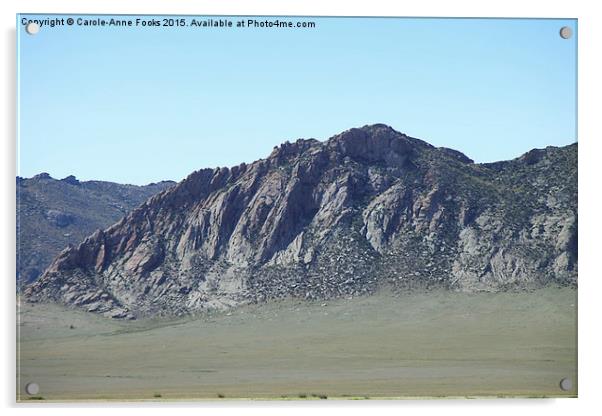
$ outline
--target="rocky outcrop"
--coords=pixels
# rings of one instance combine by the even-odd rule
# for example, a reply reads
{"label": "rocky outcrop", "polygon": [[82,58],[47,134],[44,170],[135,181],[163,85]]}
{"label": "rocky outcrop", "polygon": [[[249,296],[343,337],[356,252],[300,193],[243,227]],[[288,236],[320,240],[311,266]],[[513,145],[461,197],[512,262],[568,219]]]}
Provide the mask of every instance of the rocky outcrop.
{"label": "rocky outcrop", "polygon": [[126,185],[97,181],[79,181],[73,174],[60,180],[53,179],[48,173],[42,173],[30,178],[16,177],[17,205],[16,215],[18,248],[17,255],[17,287],[30,283],[37,279],[63,249],[71,244],[78,244],[88,235],[92,233],[98,228],[105,228],[116,222],[128,212],[156,193],[174,185],[174,182],[163,182],[144,186]]}
{"label": "rocky outcrop", "polygon": [[267,159],[228,168],[205,169],[195,172],[176,186],[154,196],[108,229],[100,230],[75,247],[68,248],[57,257],[41,278],[25,291],[29,301],[55,301],[118,318],[152,315],[177,315],[288,296],[311,299],[367,294],[384,285],[399,291],[414,287],[443,287],[455,290],[508,290],[552,284],[577,285],[577,145],[533,151],[512,161],[478,165],[457,150],[435,147],[380,124],[345,131],[327,141],[301,140],[276,147]]}
{"label": "rocky outcrop", "polygon": [[69,214],[69,213],[58,210],[48,210],[45,215],[46,219],[53,225],[57,227],[63,228],[73,223],[74,219],[73,215]]}

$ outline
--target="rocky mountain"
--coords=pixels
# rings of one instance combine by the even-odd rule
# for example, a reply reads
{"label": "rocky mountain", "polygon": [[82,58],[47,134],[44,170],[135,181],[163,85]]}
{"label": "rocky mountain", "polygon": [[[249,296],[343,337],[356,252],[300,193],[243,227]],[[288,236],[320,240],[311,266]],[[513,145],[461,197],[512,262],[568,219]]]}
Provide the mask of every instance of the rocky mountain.
{"label": "rocky mountain", "polygon": [[497,163],[477,164],[459,151],[436,147],[380,124],[351,129],[322,142],[302,139],[276,147],[268,158],[230,168],[203,169],[195,172],[174,187],[155,195],[108,229],[96,231],[77,246],[63,250],[40,279],[28,288],[25,294],[30,301],[54,301],[117,318],[132,318],[148,315],[178,315],[289,296],[308,300],[368,294],[383,286],[395,290],[438,287],[467,291],[520,289],[551,284],[577,285],[577,144],[533,150],[516,159]]}
{"label": "rocky mountain", "polygon": [[17,177],[17,197],[16,216],[18,249],[17,254],[17,285],[26,284],[36,280],[58,254],[67,246],[80,243],[84,238],[99,228],[105,228],[116,222],[128,212],[153,195],[175,184],[170,181],[150,184],[145,186],[123,185],[115,183],[98,181],[79,181],[73,175],[57,181],[45,172],[30,178]]}

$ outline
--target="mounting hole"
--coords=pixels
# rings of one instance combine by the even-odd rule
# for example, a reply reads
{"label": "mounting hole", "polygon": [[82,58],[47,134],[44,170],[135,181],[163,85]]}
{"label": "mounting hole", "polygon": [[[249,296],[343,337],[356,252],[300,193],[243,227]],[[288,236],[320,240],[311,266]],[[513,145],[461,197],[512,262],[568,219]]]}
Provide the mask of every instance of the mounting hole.
{"label": "mounting hole", "polygon": [[572,380],[569,378],[562,378],[559,384],[560,389],[564,391],[568,391],[572,389],[573,385]]}
{"label": "mounting hole", "polygon": [[39,385],[36,383],[29,383],[25,385],[25,390],[28,395],[35,395],[39,393]]}
{"label": "mounting hole", "polygon": [[40,25],[34,22],[31,22],[26,25],[25,29],[28,34],[33,35],[37,34],[40,30]]}
{"label": "mounting hole", "polygon": [[571,38],[572,34],[572,30],[570,27],[566,26],[565,26],[561,28],[559,33],[560,35],[563,39],[567,39]]}

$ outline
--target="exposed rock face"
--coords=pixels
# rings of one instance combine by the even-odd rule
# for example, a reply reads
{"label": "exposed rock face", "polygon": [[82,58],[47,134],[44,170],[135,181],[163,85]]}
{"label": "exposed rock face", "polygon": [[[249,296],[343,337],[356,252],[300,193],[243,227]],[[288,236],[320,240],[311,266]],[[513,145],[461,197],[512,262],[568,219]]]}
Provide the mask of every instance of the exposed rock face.
{"label": "exposed rock face", "polygon": [[199,170],[174,187],[155,196],[108,229],[94,233],[78,246],[64,250],[26,294],[30,300],[53,300],[118,318],[147,315],[192,313],[205,308],[217,308],[287,296],[311,299],[366,294],[385,284],[396,290],[417,286],[426,287],[440,286],[457,290],[501,290],[553,284],[577,285],[577,145],[535,150],[515,160],[490,164],[477,164],[456,150],[437,148],[380,124],[345,131],[325,142],[302,140],[281,145],[267,158],[245,166]]}
{"label": "exposed rock face", "polygon": [[105,228],[116,222],[128,212],[156,193],[176,184],[169,181],[144,186],[126,185],[97,181],[80,181],[72,175],[60,180],[53,179],[48,173],[42,173],[30,178],[17,177],[17,237],[18,241],[17,264],[17,283],[18,287],[36,280],[58,254],[70,244],[78,244],[88,235],[92,233],[98,228]]}

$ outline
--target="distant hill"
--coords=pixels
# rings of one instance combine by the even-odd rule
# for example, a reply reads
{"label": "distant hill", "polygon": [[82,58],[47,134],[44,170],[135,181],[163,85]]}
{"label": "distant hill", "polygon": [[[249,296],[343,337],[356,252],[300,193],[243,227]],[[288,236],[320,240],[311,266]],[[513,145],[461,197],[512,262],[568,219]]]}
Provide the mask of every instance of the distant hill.
{"label": "distant hill", "polygon": [[71,244],[77,244],[97,229],[103,229],[116,222],[131,210],[153,195],[175,184],[171,180],[144,186],[124,185],[110,182],[96,181],[79,181],[73,175],[56,181],[45,172],[28,179],[17,177],[17,282],[18,286],[35,281],[50,263],[60,252]]}
{"label": "distant hill", "polygon": [[[369,294],[384,286],[396,290],[439,287],[464,291],[507,291],[550,285],[573,286],[577,284],[577,144],[533,150],[516,159],[479,165],[457,150],[436,147],[380,124],[351,129],[322,142],[312,139],[287,142],[275,148],[268,158],[230,168],[201,169],[175,186],[147,200],[114,225],[87,237],[81,244],[61,253],[38,281],[23,291],[30,301],[54,301],[115,318],[131,318],[147,315],[177,315],[291,296],[310,300]],[[46,225],[64,221],[44,208],[38,221]],[[61,207],[66,212],[74,201]]]}

